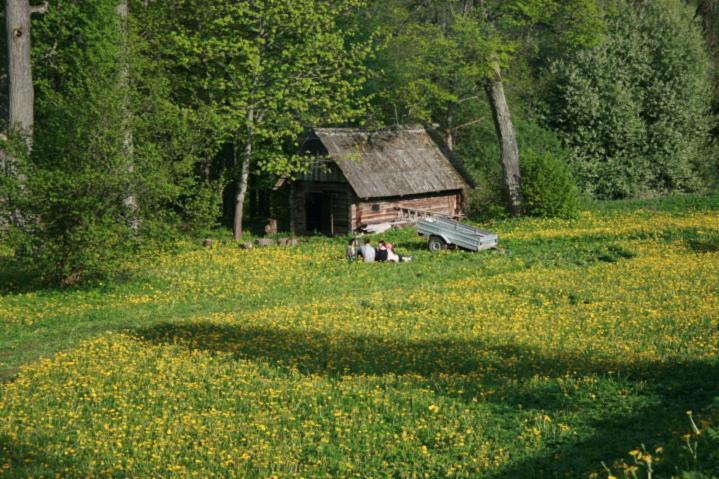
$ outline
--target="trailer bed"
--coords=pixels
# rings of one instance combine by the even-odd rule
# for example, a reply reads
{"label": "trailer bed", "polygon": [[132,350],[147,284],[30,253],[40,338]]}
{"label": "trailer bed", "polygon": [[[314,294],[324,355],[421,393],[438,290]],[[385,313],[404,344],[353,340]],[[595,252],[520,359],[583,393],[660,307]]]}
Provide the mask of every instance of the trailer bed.
{"label": "trailer bed", "polygon": [[473,227],[445,217],[433,216],[423,218],[417,222],[416,227],[417,231],[420,235],[428,237],[428,243],[430,250],[437,251],[445,248],[449,246],[454,246],[473,251],[480,251],[498,247],[498,235],[488,231]]}

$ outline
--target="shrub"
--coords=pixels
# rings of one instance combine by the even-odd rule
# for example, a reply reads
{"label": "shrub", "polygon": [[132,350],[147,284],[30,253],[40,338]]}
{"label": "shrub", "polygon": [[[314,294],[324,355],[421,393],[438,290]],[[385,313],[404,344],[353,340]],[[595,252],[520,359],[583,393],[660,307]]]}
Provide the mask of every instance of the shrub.
{"label": "shrub", "polygon": [[501,176],[494,174],[491,178],[486,174],[474,174],[475,187],[469,192],[467,213],[468,217],[476,221],[482,221],[490,219],[501,219],[509,216],[504,199],[501,180]]}
{"label": "shrub", "polygon": [[191,191],[183,198],[181,202],[184,215],[184,221],[187,228],[197,234],[202,236],[206,235],[216,227],[222,203],[222,189],[218,186],[218,182],[199,182],[188,189]]}
{"label": "shrub", "polygon": [[649,197],[667,193],[700,190],[712,174],[709,158],[714,158],[708,143],[711,123],[710,106],[710,81],[711,63],[692,8],[679,2],[660,0],[653,2],[625,2],[608,21],[608,31],[604,40],[592,49],[575,51],[568,57],[554,63],[550,69],[552,74],[548,98],[550,126],[554,128],[571,154],[568,160],[579,186],[584,192],[601,199]]}
{"label": "shrub", "polygon": [[550,154],[537,154],[531,150],[527,150],[523,156],[521,164],[522,180],[522,186],[525,202],[526,213],[533,216],[571,218],[576,217],[579,209],[579,194],[566,165],[560,160]]}
{"label": "shrub", "polygon": [[[499,148],[493,126],[488,122],[466,132],[458,146],[457,155],[464,160],[464,165],[475,180],[476,188],[470,193],[468,214],[474,220],[496,219],[508,217],[506,192],[505,191]],[[535,119],[525,119],[519,114],[514,119],[520,150],[520,165],[524,166],[525,160],[531,163],[534,159],[525,157],[533,151],[542,151],[554,158],[565,158],[567,154],[560,141],[553,132],[540,126]]]}

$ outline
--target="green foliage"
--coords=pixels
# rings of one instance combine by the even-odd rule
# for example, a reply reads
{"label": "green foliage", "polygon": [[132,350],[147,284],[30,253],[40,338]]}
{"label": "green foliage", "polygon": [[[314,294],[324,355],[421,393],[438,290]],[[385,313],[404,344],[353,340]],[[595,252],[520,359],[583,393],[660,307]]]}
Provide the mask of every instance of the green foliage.
{"label": "green foliage", "polygon": [[[260,173],[269,176],[289,175],[307,169],[309,157],[296,154],[300,134],[310,126],[338,124],[358,118],[364,110],[364,100],[358,95],[368,75],[363,61],[372,53],[372,43],[357,38],[357,28],[353,21],[356,10],[362,8],[364,0],[263,0],[256,2],[239,2],[192,0],[179,5],[157,1],[137,10],[147,39],[171,83],[170,94],[173,103],[186,109],[207,111],[214,119],[214,131],[208,133],[214,144],[228,144],[232,152],[206,170],[224,187],[230,186],[236,192],[232,207],[240,210],[235,222],[235,233],[240,235],[248,177]],[[199,203],[191,201],[194,209]]]}
{"label": "green foliage", "polygon": [[130,211],[122,203],[133,185],[123,145],[123,130],[117,126],[123,123],[123,94],[119,87],[119,64],[120,32],[112,0],[89,3],[61,2],[35,25],[33,39],[36,62],[36,121],[32,156],[22,166],[25,181],[20,208],[28,220],[22,225],[28,256],[48,281],[74,283],[84,275],[101,274],[113,269],[129,251],[130,227]]}
{"label": "green foliage", "polygon": [[[705,424],[714,424],[714,427],[704,425],[700,423],[699,428],[695,425],[692,431],[684,436],[684,458],[687,465],[681,476],[682,479],[715,479],[719,478],[719,429],[714,422],[705,421]],[[713,420],[719,420],[719,396],[714,401]]]}
{"label": "green foliage", "polygon": [[[708,49],[713,65],[713,84],[712,111],[714,118],[711,135],[715,143],[719,141],[719,2],[716,0],[692,0],[688,3],[696,8],[695,18],[701,21],[702,28]],[[714,166],[713,176],[714,184],[711,186],[719,187],[719,155],[717,155],[717,160]]]}
{"label": "green foliage", "polygon": [[[130,0],[130,21],[125,32],[116,13],[116,0],[88,2],[57,0],[47,14],[33,18],[33,54],[36,98],[35,146],[31,158],[19,157],[0,178],[0,226],[5,236],[25,245],[50,279],[110,269],[142,244],[168,234],[178,225],[202,233],[216,226],[224,189],[241,178],[243,153],[247,156],[256,185],[268,185],[275,176],[295,173],[306,167],[308,158],[295,154],[297,137],[309,126],[352,123],[378,124],[419,122],[437,125],[480,187],[471,194],[471,213],[476,217],[503,216],[502,167],[490,110],[484,100],[484,88],[490,65],[501,65],[520,145],[520,155],[532,214],[570,216],[575,192],[562,164],[565,152],[555,138],[537,124],[551,124],[567,147],[572,171],[583,191],[600,198],[635,197],[700,189],[709,177],[719,178],[715,152],[705,142],[712,119],[707,115],[708,61],[692,10],[669,0],[655,2],[524,0],[472,2],[453,0],[418,2],[407,0],[299,0],[150,2]],[[538,93],[547,82],[553,84],[546,109],[537,108]],[[129,195],[137,198],[137,209],[125,205]],[[551,75],[539,75],[546,64],[553,63]],[[372,118],[362,118],[372,101]],[[272,201],[273,216],[283,214]],[[20,212],[31,221],[19,222]]]}
{"label": "green foliage", "polygon": [[222,197],[222,191],[219,184],[210,182],[204,183],[199,182],[194,187],[190,193],[183,195],[181,203],[184,211],[186,212],[185,224],[188,230],[198,233],[205,233],[211,230],[217,224],[218,213],[221,209]]}
{"label": "green foliage", "polygon": [[[356,97],[367,75],[362,63],[370,51],[370,44],[353,40],[356,31],[347,18],[364,3],[358,0],[328,1],[323,0],[232,2],[219,1],[187,1],[181,6],[153,3],[141,15],[153,26],[148,31],[152,45],[168,63],[169,74],[173,81],[173,97],[176,103],[192,108],[209,108],[219,119],[215,136],[235,145],[239,152],[250,151],[251,163],[261,170],[274,174],[290,173],[305,166],[301,158],[287,156],[286,149],[308,125],[340,123],[356,116],[363,110]],[[228,171],[230,178],[238,178],[239,168]]]}
{"label": "green foliage", "polygon": [[678,2],[663,0],[635,5],[623,4],[609,20],[606,38],[594,48],[577,52],[566,59],[555,62],[551,70],[553,75],[549,120],[571,152],[570,163],[582,190],[598,198],[634,197],[700,189],[713,156],[707,145],[710,125],[709,106],[710,88],[709,79],[710,65],[699,28],[692,17],[693,11]]}
{"label": "green foliage", "polygon": [[421,122],[426,124],[437,123],[443,131],[455,134],[475,117],[478,102],[484,97],[482,79],[489,74],[488,58],[500,57],[505,63],[513,47],[494,36],[487,36],[483,30],[481,20],[470,14],[454,14],[443,12],[441,18],[436,18],[438,6],[430,5],[419,8],[419,15],[413,17],[410,7],[405,5],[382,28],[398,29],[399,33],[393,35],[379,54],[376,67],[382,69],[382,75],[373,82],[375,101],[380,116],[385,123],[403,124]]}
{"label": "green foliage", "polygon": [[549,0],[468,2],[448,0],[418,4],[402,0],[376,3],[376,10],[370,10],[372,18],[381,18],[379,29],[389,31],[388,38],[374,65],[382,74],[372,79],[371,88],[376,105],[375,114],[381,122],[400,124],[415,123],[434,124],[474,176],[479,188],[471,193],[469,214],[475,217],[500,216],[504,208],[503,177],[499,161],[500,155],[491,112],[485,100],[485,89],[488,76],[493,75],[495,65],[500,66],[507,81],[509,93],[515,95],[510,101],[515,118],[527,118],[533,90],[536,86],[536,68],[562,52],[595,45],[604,27],[597,2],[590,0],[563,2]]}
{"label": "green foliage", "polygon": [[[496,160],[499,156],[499,148],[496,141],[494,127],[490,124],[483,122],[461,136],[462,140],[458,145],[457,154],[464,159],[464,164],[477,183],[477,187],[471,192],[469,216],[476,219],[501,218],[507,216],[505,194],[502,185],[502,167]],[[566,158],[567,153],[553,132],[537,125],[536,121],[528,121],[517,115],[513,118],[520,149],[522,175],[525,175],[525,161],[535,164],[537,155],[543,155],[551,157],[553,179],[538,178],[537,188],[546,181],[554,188],[561,188],[561,183],[566,180],[571,186],[572,182],[568,177],[557,184],[558,178],[567,177],[566,167],[562,159]],[[548,210],[544,213],[537,212],[531,213],[540,216],[555,216],[557,212],[550,214]],[[572,185],[572,192],[565,193],[568,198],[576,195],[576,187]],[[556,191],[548,195],[555,197],[562,194]],[[542,192],[535,189],[533,195],[541,196]],[[523,178],[523,187],[527,186],[526,179]]]}
{"label": "green foliage", "polygon": [[491,219],[506,219],[509,215],[503,197],[503,192],[501,188],[501,177],[499,172],[495,175],[475,175],[474,177],[476,186],[470,191],[466,213],[468,217],[475,221],[481,221]]}
{"label": "green foliage", "polygon": [[[676,436],[666,447],[659,447],[649,451],[644,444],[628,452],[631,461],[616,462],[614,469],[620,472],[617,476],[623,479],[635,479],[639,477],[653,477],[677,479],[719,479],[719,431],[716,426],[719,415],[719,397],[715,397],[714,404],[709,405],[701,414],[701,419],[695,418],[693,410],[686,411],[688,423],[683,429],[683,433],[676,432]],[[612,470],[605,466],[608,472]]]}
{"label": "green foliage", "polygon": [[[70,284],[92,276],[102,276],[115,272],[127,257],[146,245],[170,234],[169,228],[181,218],[191,217],[195,211],[183,208],[182,198],[193,195],[197,187],[194,178],[197,163],[216,146],[204,136],[207,129],[198,119],[202,114],[181,109],[168,101],[169,83],[159,67],[148,59],[148,48],[134,23],[122,24],[116,12],[117,1],[104,0],[96,2],[57,1],[48,13],[35,21],[33,35],[36,87],[36,120],[32,155],[19,166],[24,180],[17,202],[26,220],[20,225],[21,239],[27,257],[48,281]],[[135,198],[136,207],[129,202],[129,197]]]}
{"label": "green foliage", "polygon": [[453,0],[418,3],[405,0],[393,0],[388,2],[376,2],[376,9],[370,9],[368,27],[384,32],[388,38],[372,67],[382,72],[372,82],[371,92],[375,95],[376,113],[384,123],[437,123],[444,132],[458,136],[466,129],[476,124],[483,106],[485,81],[497,64],[503,69],[516,67],[517,57],[552,56],[566,50],[595,44],[604,25],[595,0],[556,1],[552,0],[468,2]]}
{"label": "green foliage", "polygon": [[27,178],[23,193],[22,211],[33,220],[23,226],[31,258],[41,270],[48,280],[75,282],[87,274],[102,274],[113,270],[128,254],[133,237],[130,225],[133,213],[123,203],[132,184],[126,161],[121,151],[122,138],[118,136],[115,126],[119,116],[118,105],[103,94],[104,99],[70,95],[57,102],[58,107],[73,120],[72,124],[57,129],[57,136],[49,132],[43,136],[47,123],[39,123],[36,131],[41,141],[36,141],[34,154],[43,160],[29,162],[24,170]]}
{"label": "green foliage", "polygon": [[20,210],[23,191],[22,185],[24,181],[22,167],[27,161],[27,144],[22,135],[15,131],[11,131],[6,138],[0,138],[0,149],[2,153],[0,160],[0,240],[7,241],[11,238],[16,238],[18,232],[17,225],[22,222],[22,211]]}
{"label": "green foliage", "polygon": [[506,31],[516,37],[523,37],[523,41],[530,41],[530,45],[540,50],[544,50],[544,54],[555,54],[564,50],[574,50],[594,46],[600,38],[605,26],[599,2],[592,0],[575,0],[567,1],[545,0],[523,0],[519,1],[505,1],[497,2],[499,10],[503,15],[502,20]]}
{"label": "green foliage", "polygon": [[527,215],[546,217],[575,218],[579,210],[579,195],[568,168],[564,162],[548,153],[538,154],[531,150],[523,150],[521,169],[522,177],[522,187]]}

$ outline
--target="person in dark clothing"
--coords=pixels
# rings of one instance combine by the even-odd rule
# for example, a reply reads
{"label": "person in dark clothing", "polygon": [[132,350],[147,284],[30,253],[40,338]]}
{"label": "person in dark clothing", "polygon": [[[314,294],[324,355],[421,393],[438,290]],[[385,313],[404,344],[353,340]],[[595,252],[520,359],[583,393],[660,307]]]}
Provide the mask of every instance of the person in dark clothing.
{"label": "person in dark clothing", "polygon": [[380,241],[379,241],[377,249],[376,248],[375,260],[381,262],[387,261],[388,257],[388,251],[386,247],[386,243],[382,240]]}

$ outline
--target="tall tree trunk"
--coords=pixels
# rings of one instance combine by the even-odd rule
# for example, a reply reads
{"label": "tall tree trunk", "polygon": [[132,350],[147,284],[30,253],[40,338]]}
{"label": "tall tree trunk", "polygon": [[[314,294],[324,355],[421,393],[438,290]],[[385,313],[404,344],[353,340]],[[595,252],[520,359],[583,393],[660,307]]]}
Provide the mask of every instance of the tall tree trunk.
{"label": "tall tree trunk", "polygon": [[[28,0],[6,0],[5,5],[6,37],[7,44],[8,104],[8,133],[19,133],[24,139],[27,153],[31,153],[34,118],[34,89],[32,77],[31,46],[31,14],[36,13],[45,13],[48,8],[47,1],[41,5],[31,6]],[[17,171],[15,158],[6,151],[0,151],[0,173],[16,178],[22,188],[25,179],[21,172]],[[20,211],[13,211],[11,221],[20,224],[24,223],[25,219]]]}
{"label": "tall tree trunk", "polygon": [[5,12],[8,54],[9,110],[8,126],[20,132],[24,136],[29,152],[32,147],[32,133],[34,121],[34,90],[32,76],[31,49],[31,14],[36,13],[45,13],[48,8],[47,2],[39,6],[31,6],[28,0],[6,0]]}
{"label": "tall tree trunk", "polygon": [[[243,221],[244,205],[248,187],[251,158],[253,151],[253,133],[254,111],[250,110],[247,117],[248,124],[247,129],[247,134],[244,140],[244,147],[240,177],[239,179],[235,204],[235,209],[233,227],[234,239],[240,241],[243,230]],[[236,157],[236,149],[234,154]]]}
{"label": "tall tree trunk", "polygon": [[445,141],[447,149],[451,152],[455,151],[454,150],[454,134],[453,115],[450,113],[447,118],[447,126],[445,132]]}
{"label": "tall tree trunk", "polygon": [[[127,0],[120,0],[116,6],[116,13],[118,17],[120,32],[120,38],[118,84],[122,98],[122,117],[120,127],[122,131],[122,151],[126,164],[125,168],[130,179],[132,179],[134,170],[134,145],[131,124],[131,114],[129,102],[129,78],[130,74],[129,67],[129,43],[128,20],[129,12]],[[140,220],[138,216],[139,204],[131,185],[122,203],[130,210],[131,216],[129,222],[131,229],[138,229],[140,225]]]}
{"label": "tall tree trunk", "polygon": [[517,216],[521,215],[523,203],[521,188],[521,180],[518,145],[511,117],[504,90],[500,67],[495,64],[492,77],[487,80],[486,91],[492,113],[498,139],[501,150],[501,159],[504,175],[505,186],[508,196],[512,215]]}

